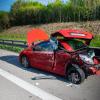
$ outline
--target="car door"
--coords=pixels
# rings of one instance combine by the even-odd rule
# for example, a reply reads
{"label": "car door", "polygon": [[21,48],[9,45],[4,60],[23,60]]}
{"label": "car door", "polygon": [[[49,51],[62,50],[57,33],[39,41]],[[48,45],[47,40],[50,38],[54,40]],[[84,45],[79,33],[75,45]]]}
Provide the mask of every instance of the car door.
{"label": "car door", "polygon": [[33,49],[32,58],[31,56],[32,66],[33,66],[37,68],[42,69],[48,71],[50,71],[52,68],[54,64],[54,52],[52,47],[52,43],[51,45],[49,41],[45,41],[45,42],[40,43],[36,45]]}
{"label": "car door", "polygon": [[55,61],[53,71],[58,74],[61,75],[65,75],[66,69],[67,66],[70,61],[71,57],[70,54],[67,53],[62,50],[58,50],[55,54]]}

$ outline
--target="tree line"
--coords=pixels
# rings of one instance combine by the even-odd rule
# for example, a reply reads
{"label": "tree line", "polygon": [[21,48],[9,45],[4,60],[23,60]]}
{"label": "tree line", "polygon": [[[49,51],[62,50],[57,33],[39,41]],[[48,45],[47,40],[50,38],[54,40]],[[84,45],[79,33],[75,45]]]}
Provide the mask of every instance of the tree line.
{"label": "tree line", "polygon": [[11,8],[10,12],[0,12],[0,29],[4,29],[9,27],[12,26],[19,25],[36,24],[48,23],[59,22],[66,22],[79,21],[77,22],[83,21],[100,20],[100,0],[69,0],[65,3],[61,0],[56,0],[53,2],[46,5],[43,4],[32,0],[17,0],[11,7]]}

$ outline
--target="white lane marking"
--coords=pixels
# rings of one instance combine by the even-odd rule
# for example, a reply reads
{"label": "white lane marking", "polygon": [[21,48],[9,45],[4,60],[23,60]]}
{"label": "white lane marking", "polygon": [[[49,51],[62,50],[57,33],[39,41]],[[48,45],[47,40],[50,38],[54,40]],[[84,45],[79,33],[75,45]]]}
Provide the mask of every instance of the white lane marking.
{"label": "white lane marking", "polygon": [[[2,69],[0,69],[0,75],[12,82],[18,86],[24,89],[34,95],[39,97],[40,99],[45,100],[63,100],[59,98],[48,93],[33,85],[15,76],[7,72]],[[46,83],[46,85],[47,85],[47,84]]]}

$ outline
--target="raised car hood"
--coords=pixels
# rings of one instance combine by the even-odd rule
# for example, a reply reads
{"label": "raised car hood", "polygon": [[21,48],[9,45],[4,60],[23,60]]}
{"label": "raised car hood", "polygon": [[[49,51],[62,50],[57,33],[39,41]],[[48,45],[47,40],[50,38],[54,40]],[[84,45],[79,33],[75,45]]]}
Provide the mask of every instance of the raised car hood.
{"label": "raised car hood", "polygon": [[46,33],[46,32],[40,29],[34,29],[30,30],[27,34],[27,40],[28,46],[31,46],[33,42],[41,41],[46,40],[50,39],[49,38],[49,37]]}
{"label": "raised car hood", "polygon": [[85,39],[90,39],[90,41],[93,37],[94,36],[90,33],[85,31],[79,30],[65,29],[64,30],[60,30],[52,34],[52,36],[56,36],[55,37],[60,35],[61,36],[68,38],[72,38]]}

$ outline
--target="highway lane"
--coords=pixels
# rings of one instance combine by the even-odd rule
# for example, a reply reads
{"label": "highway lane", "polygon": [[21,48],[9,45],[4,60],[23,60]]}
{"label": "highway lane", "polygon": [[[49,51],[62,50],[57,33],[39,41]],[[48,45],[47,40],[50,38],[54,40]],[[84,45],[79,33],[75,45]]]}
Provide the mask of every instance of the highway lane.
{"label": "highway lane", "polygon": [[[45,72],[32,68],[26,69],[22,68],[18,60],[18,54],[16,53],[4,50],[0,50],[0,69],[4,69],[3,70],[8,72],[13,75],[16,76],[21,79],[41,89],[46,92],[63,100],[99,100],[100,96],[100,76],[90,76],[80,85],[74,85],[67,82],[66,79],[59,76],[55,75]],[[0,88],[5,91],[2,93],[0,93],[0,97],[5,98],[5,96],[3,93],[5,92],[9,94],[9,91],[8,91],[5,90],[7,89],[9,90],[9,85],[6,85],[10,83],[11,85],[10,87],[16,87],[14,88],[16,89],[12,90],[16,92],[10,92],[11,95],[14,93],[15,96],[19,97],[21,97],[16,95],[18,95],[17,93],[19,91],[20,94],[20,88],[23,92],[23,98],[25,94],[25,96],[27,96],[26,100],[36,100],[41,99],[33,95],[29,96],[30,94],[25,90],[17,86],[13,83],[9,81],[1,76],[0,77],[0,81],[4,82],[1,85],[0,83]],[[34,80],[32,79],[36,76],[40,76],[43,75],[49,75],[55,77],[54,79],[44,79]],[[13,100],[19,100],[21,99],[15,98],[12,96],[12,99]],[[27,97],[32,97],[31,99]],[[6,86],[5,88],[5,84]],[[18,90],[17,92],[16,91],[17,90]],[[1,100],[3,100],[2,98]],[[5,100],[7,99],[3,99]],[[11,100],[10,98],[9,100]]]}
{"label": "highway lane", "polygon": [[19,87],[6,79],[4,77],[0,76],[0,100],[41,100],[41,99],[35,96],[34,96],[30,93]]}

